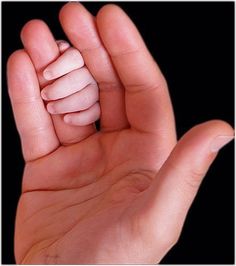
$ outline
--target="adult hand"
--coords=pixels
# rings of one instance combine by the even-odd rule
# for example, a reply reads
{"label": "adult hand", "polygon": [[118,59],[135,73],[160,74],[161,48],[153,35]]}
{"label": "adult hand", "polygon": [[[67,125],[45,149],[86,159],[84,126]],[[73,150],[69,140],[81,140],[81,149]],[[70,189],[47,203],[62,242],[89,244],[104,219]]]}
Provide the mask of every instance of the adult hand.
{"label": "adult hand", "polygon": [[101,119],[101,129],[98,133],[93,129],[67,130],[46,112],[40,93],[37,73],[58,55],[56,44],[48,28],[40,21],[32,21],[25,26],[22,33],[22,38],[28,54],[24,51],[17,51],[10,58],[8,64],[8,77],[9,91],[26,163],[23,181],[23,187],[17,213],[15,240],[15,251],[17,263],[37,264],[144,263],[157,263],[177,241],[187,213],[205,174],[222,146],[233,138],[233,129],[223,121],[211,121],[194,127],[176,143],[176,137],[173,112],[165,80],[158,67],[150,55],[135,27],[121,9],[113,5],[108,5],[99,10],[96,20],[78,3],[69,3],[62,8],[60,19],[64,30],[72,44],[81,51],[87,66],[99,84],[100,89]]}

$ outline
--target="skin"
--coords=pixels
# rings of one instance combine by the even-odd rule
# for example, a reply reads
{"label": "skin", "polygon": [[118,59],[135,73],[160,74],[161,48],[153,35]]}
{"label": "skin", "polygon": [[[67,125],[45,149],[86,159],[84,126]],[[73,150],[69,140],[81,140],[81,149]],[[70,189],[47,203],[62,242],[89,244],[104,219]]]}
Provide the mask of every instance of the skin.
{"label": "skin", "polygon": [[[52,62],[43,72],[43,77],[50,82],[48,85],[41,88],[41,96],[46,102],[46,107],[49,113],[54,115],[57,114],[65,114],[63,118],[64,122],[76,126],[86,126],[91,124],[98,120],[100,115],[100,108],[98,103],[99,93],[97,84],[88,70],[84,65],[83,59],[79,51],[73,47],[69,47],[65,50],[58,43],[58,47],[61,54],[56,61]],[[62,42],[64,48],[67,42]]]}
{"label": "skin", "polygon": [[[76,132],[72,130],[63,130],[63,123],[57,125],[45,109],[40,95],[38,79],[35,71],[48,64],[57,48],[46,27],[41,21],[33,21],[27,24],[23,30],[24,43],[29,55],[24,51],[17,51],[10,58],[8,64],[8,74],[9,92],[26,162],[23,180],[22,193],[17,211],[15,241],[15,253],[17,263],[34,264],[82,264],[157,263],[178,240],[185,218],[202,180],[220,148],[232,139],[234,132],[230,125],[222,121],[210,121],[194,127],[177,142],[175,130],[174,117],[165,79],[146,48],[136,28],[120,8],[113,5],[107,5],[100,10],[96,18],[96,28],[94,18],[79,3],[69,3],[64,6],[60,14],[60,20],[64,30],[72,44],[81,52],[87,67],[99,85],[101,110],[101,130],[97,132],[88,127],[77,128]],[[31,43],[35,34],[47,36],[39,46]],[[40,57],[36,55],[41,49],[45,52]],[[68,139],[73,139],[68,146]]]}

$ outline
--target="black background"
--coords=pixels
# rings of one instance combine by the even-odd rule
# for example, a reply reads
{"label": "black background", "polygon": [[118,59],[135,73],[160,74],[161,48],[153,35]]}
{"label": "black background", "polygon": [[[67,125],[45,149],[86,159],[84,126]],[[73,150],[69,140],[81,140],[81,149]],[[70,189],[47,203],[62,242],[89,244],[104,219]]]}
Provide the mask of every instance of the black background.
{"label": "black background", "polygon": [[[179,137],[197,123],[212,119],[223,119],[233,125],[234,119],[234,2],[163,2],[137,3],[117,2],[125,10],[135,23],[143,36],[152,54],[159,64],[168,82],[176,117],[177,131]],[[233,143],[223,149],[208,173],[203,183],[200,191],[190,211],[178,244],[168,254],[161,263],[176,264],[234,264],[234,174]],[[3,157],[2,204],[2,263],[7,264],[14,263],[13,246],[14,222],[17,203],[20,194],[20,190],[23,165],[19,138],[15,127],[7,91],[5,67],[7,58],[13,51],[22,47],[19,36],[22,27],[29,19],[38,18],[46,21],[57,39],[65,38],[58,22],[58,13],[64,2],[2,2],[2,75],[3,79],[2,90],[2,153]],[[99,2],[83,3],[94,15],[104,3]]]}

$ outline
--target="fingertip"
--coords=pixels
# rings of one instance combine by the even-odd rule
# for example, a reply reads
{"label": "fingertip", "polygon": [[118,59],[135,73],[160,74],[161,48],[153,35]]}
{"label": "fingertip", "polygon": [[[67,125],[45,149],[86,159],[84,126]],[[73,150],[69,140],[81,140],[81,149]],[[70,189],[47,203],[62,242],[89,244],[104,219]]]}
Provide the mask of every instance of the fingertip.
{"label": "fingertip", "polygon": [[59,54],[59,50],[56,43],[51,31],[46,23],[42,20],[34,19],[26,23],[22,29],[21,34],[21,39],[24,47],[32,60],[35,68],[38,72],[45,68],[47,65],[57,58]]}
{"label": "fingertip", "polygon": [[[114,4],[106,4],[108,5],[104,5],[98,12],[96,18],[98,26],[98,28],[102,28],[107,26],[108,22],[109,24],[110,22],[113,27],[113,22],[117,17],[117,9],[121,9],[119,7]],[[109,31],[109,27],[107,30]]]}
{"label": "fingertip", "polygon": [[56,42],[58,46],[60,53],[62,53],[66,51],[66,50],[70,48],[70,44],[66,41],[62,40],[57,40]]}
{"label": "fingertip", "polygon": [[69,113],[64,116],[63,119],[65,122],[66,123],[67,123],[74,126],[87,126],[94,123],[96,121],[100,118],[100,106],[98,102],[88,109],[84,110],[80,112]]}
{"label": "fingertip", "polygon": [[80,49],[80,51],[92,49],[99,46],[100,43],[96,27],[94,18],[91,14],[82,4],[78,3],[69,3],[64,6],[61,10],[59,15],[59,19],[63,29],[70,41],[75,47]]}
{"label": "fingertip", "polygon": [[63,23],[67,23],[68,21],[68,17],[70,21],[70,18],[73,18],[73,14],[76,14],[79,10],[80,9],[84,9],[83,5],[80,3],[74,3],[70,2],[72,3],[68,3],[64,5],[61,9],[59,13],[59,20],[63,25]]}
{"label": "fingertip", "polygon": [[122,8],[121,9],[118,5],[114,4],[107,4],[100,8],[100,9],[97,14],[97,18],[99,19],[107,16],[110,18],[114,17],[114,15],[125,14]]}
{"label": "fingertip", "polygon": [[46,68],[43,72],[43,77],[47,80],[49,81],[53,79],[54,78],[53,75],[52,71],[50,71],[50,70]]}
{"label": "fingertip", "polygon": [[216,120],[212,120],[208,122],[209,124],[210,125],[218,130],[223,132],[227,134],[232,134],[232,135],[234,134],[234,130],[232,126],[227,122],[223,120],[219,120],[220,119]]}
{"label": "fingertip", "polygon": [[49,100],[48,97],[48,96],[45,90],[42,90],[41,93],[41,97],[45,100]]}
{"label": "fingertip", "polygon": [[20,34],[21,39],[23,42],[24,44],[25,38],[27,38],[30,33],[38,29],[41,29],[43,27],[48,29],[48,27],[46,23],[42,20],[38,19],[35,19],[28,21],[23,27]]}
{"label": "fingertip", "polygon": [[82,56],[80,52],[76,49],[72,47],[68,49],[62,54],[53,62],[44,69],[43,74],[44,78],[49,81],[52,80],[56,79],[70,73],[75,70],[77,70],[83,67],[84,65],[84,61]]}
{"label": "fingertip", "polygon": [[23,50],[18,50],[12,53],[8,59],[7,64],[7,72],[8,90],[11,97],[14,93],[14,98],[17,97],[17,100],[21,95],[21,98],[25,97],[25,94],[29,94],[28,93],[29,88],[26,88],[26,86],[21,86],[21,90],[19,90],[19,88],[18,83],[22,84],[29,83],[33,83],[36,88],[37,84],[37,79],[35,71],[31,60],[28,54],[22,49]]}
{"label": "fingertip", "polygon": [[216,157],[216,153],[225,145],[231,140],[232,140],[234,135],[234,131],[232,127],[227,122],[220,120],[212,120],[200,124],[195,126],[188,131],[179,141],[172,156],[176,157],[176,161],[184,159],[187,163],[184,164],[186,165],[192,166],[193,164],[195,169],[207,169]]}
{"label": "fingertip", "polygon": [[50,114],[56,114],[56,112],[54,104],[50,103],[48,104],[47,105],[47,109]]}
{"label": "fingertip", "polygon": [[213,120],[208,122],[209,124],[215,132],[214,133],[212,140],[210,144],[210,150],[214,155],[214,153],[218,153],[221,149],[235,138],[235,134],[234,130],[230,124],[225,121],[221,120]]}
{"label": "fingertip", "polygon": [[225,121],[216,119],[214,120],[206,121],[206,122],[199,124],[193,127],[187,134],[189,135],[194,134],[198,134],[198,132],[201,132],[201,135],[206,136],[213,138],[219,135],[234,135],[234,130],[230,124]]}
{"label": "fingertip", "polygon": [[64,17],[65,13],[66,15],[67,13],[72,11],[72,12],[79,7],[83,7],[84,6],[80,3],[76,2],[71,2],[67,3],[63,6],[59,12],[59,19]]}
{"label": "fingertip", "polygon": [[23,49],[19,49],[21,50],[14,51],[9,57],[7,61],[7,68],[11,67],[14,64],[18,62],[18,60],[20,60],[28,56]]}
{"label": "fingertip", "polygon": [[[98,12],[97,16],[96,16],[99,29],[101,27],[103,28],[108,26],[108,25],[112,26],[107,28],[107,32],[115,30],[113,29],[114,27],[120,30],[117,33],[116,31],[117,35],[120,31],[123,32],[127,27],[129,31],[130,29],[130,25],[132,25],[133,24],[128,16],[123,9],[118,6],[119,5],[111,4],[107,4],[102,7]],[[127,35],[126,38],[128,37]]]}
{"label": "fingertip", "polygon": [[70,116],[69,115],[65,115],[63,119],[65,123],[70,124],[71,124],[72,121]]}
{"label": "fingertip", "polygon": [[212,153],[216,153],[235,138],[234,137],[233,135],[221,135],[216,137],[215,138],[212,142],[210,148]]}
{"label": "fingertip", "polygon": [[17,81],[18,84],[19,78],[23,75],[20,75],[19,70],[22,71],[21,64],[23,64],[22,66],[25,68],[28,64],[26,63],[29,58],[28,57],[24,50],[17,50],[10,55],[7,61],[7,74],[8,92],[9,94],[12,99],[12,101],[14,97],[11,96],[16,94],[17,93],[18,94],[15,88],[19,88],[14,85]]}

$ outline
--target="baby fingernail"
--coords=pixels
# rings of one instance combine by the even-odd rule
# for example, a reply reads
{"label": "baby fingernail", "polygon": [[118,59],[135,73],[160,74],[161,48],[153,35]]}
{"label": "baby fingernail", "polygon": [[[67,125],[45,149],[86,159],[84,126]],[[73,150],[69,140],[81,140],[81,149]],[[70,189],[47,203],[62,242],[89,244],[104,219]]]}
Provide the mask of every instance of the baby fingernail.
{"label": "baby fingernail", "polygon": [[64,51],[68,49],[70,46],[70,44],[65,41],[60,41],[58,44],[59,49],[60,51]]}
{"label": "baby fingernail", "polygon": [[46,69],[46,70],[43,71],[43,75],[46,80],[50,80],[53,79],[53,75],[51,71]]}
{"label": "baby fingernail", "polygon": [[48,104],[47,107],[48,112],[52,114],[55,114],[56,113],[54,108],[53,104]]}
{"label": "baby fingernail", "polygon": [[211,151],[215,153],[215,152],[219,152],[218,151],[232,140],[234,139],[234,136],[217,136],[213,141],[211,144]]}
{"label": "baby fingernail", "polygon": [[46,93],[43,89],[41,92],[41,96],[44,100],[48,100],[48,98]]}
{"label": "baby fingernail", "polygon": [[64,122],[66,123],[70,123],[71,121],[70,117],[68,116],[64,116]]}

